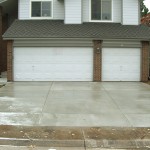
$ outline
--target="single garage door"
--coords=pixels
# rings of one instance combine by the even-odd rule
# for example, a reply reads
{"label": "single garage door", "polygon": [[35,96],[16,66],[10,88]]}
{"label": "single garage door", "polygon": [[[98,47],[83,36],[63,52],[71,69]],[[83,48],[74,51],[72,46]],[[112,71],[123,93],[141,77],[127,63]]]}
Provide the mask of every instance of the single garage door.
{"label": "single garage door", "polygon": [[92,81],[93,79],[93,52],[92,48],[86,47],[87,48],[80,47],[82,48],[74,47],[40,47],[18,47],[14,48],[14,80],[17,81]]}
{"label": "single garage door", "polygon": [[103,48],[102,51],[102,81],[140,81],[140,57],[141,55],[140,48]]}

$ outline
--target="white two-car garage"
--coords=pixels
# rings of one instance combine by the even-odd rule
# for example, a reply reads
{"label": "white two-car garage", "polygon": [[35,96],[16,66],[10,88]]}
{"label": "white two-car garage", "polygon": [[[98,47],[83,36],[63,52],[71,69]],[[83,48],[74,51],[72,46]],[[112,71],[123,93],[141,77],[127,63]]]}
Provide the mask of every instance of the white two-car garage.
{"label": "white two-car garage", "polygon": [[91,47],[39,47],[15,47],[14,50],[14,81],[93,81],[93,48]]}

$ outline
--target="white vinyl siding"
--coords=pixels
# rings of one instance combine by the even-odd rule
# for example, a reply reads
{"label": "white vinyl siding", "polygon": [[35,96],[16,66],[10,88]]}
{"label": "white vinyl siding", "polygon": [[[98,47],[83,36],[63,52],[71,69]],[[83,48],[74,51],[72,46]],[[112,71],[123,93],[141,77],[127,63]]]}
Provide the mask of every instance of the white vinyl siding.
{"label": "white vinyl siding", "polygon": [[90,0],[83,0],[82,5],[83,5],[82,10],[83,22],[89,22],[90,18],[89,17],[90,12],[89,11],[90,6],[88,5],[90,4],[89,1]]}
{"label": "white vinyl siding", "polygon": [[122,6],[121,8],[122,4],[122,1],[120,0],[113,0],[113,22],[121,23],[119,22],[121,22],[122,14]]}
{"label": "white vinyl siding", "polygon": [[109,48],[142,48],[141,42],[137,41],[122,40],[104,40],[102,45],[105,49],[106,47]]}
{"label": "white vinyl siding", "polygon": [[14,81],[93,81],[93,48],[87,47],[39,47],[15,47],[14,50]]}
{"label": "white vinyl siding", "polygon": [[19,15],[19,19],[21,20],[21,19],[25,20],[30,18],[30,0],[19,0],[19,13],[18,11]]}
{"label": "white vinyl siding", "polygon": [[[88,22],[90,21],[90,0],[75,0],[77,1],[69,0],[65,0],[66,4],[66,6],[65,7],[64,1],[53,0],[53,19],[57,20],[65,20],[66,23],[77,23]],[[125,25],[138,25],[139,23],[139,4],[138,0],[112,0],[112,8],[113,6],[112,15],[112,22],[121,23]],[[24,20],[31,19],[30,16],[31,11],[30,0],[19,0],[19,18],[20,20]],[[66,20],[65,18],[66,16]]]}
{"label": "white vinyl siding", "polygon": [[[22,20],[26,20],[31,19],[31,11],[30,0],[19,0],[19,19]],[[65,12],[64,7],[64,3],[63,1],[53,0],[53,19],[64,20],[64,14]]]}
{"label": "white vinyl siding", "polygon": [[65,23],[68,24],[81,24],[82,22],[82,1],[80,0],[65,0]]}
{"label": "white vinyl siding", "polygon": [[[122,1],[120,0],[112,0],[112,21],[114,22],[121,23],[122,9]],[[91,14],[90,9],[91,11],[90,6],[91,8],[90,4],[90,0],[83,0],[83,5],[82,9],[83,15],[83,22],[89,22],[91,20],[90,17],[90,12]]]}
{"label": "white vinyl siding", "polygon": [[139,23],[139,4],[138,0],[123,0],[123,8],[121,9],[123,9],[122,13],[123,11],[122,24],[125,25],[138,25]]}
{"label": "white vinyl siding", "polygon": [[64,20],[65,16],[64,2],[64,1],[53,0],[53,12],[54,10],[53,15],[53,19]]}
{"label": "white vinyl siding", "polygon": [[81,39],[83,40],[79,39],[56,39],[58,40],[54,39],[35,39],[37,40],[31,39],[33,40],[29,39],[27,40],[14,40],[13,46],[16,47],[37,47],[35,46],[40,47],[93,47],[93,43],[92,40],[88,39]]}

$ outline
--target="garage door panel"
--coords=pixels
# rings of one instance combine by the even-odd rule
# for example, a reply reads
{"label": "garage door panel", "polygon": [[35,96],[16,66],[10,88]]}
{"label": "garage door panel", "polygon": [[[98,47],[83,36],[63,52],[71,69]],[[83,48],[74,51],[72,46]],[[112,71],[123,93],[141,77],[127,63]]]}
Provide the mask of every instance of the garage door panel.
{"label": "garage door panel", "polygon": [[[34,72],[37,72],[42,71],[40,72],[47,71],[51,71],[56,72],[54,71],[60,72],[64,72],[64,67],[65,65],[65,70],[70,72],[74,72],[75,73],[77,71],[81,72],[81,68],[80,68],[82,64],[66,64],[68,63],[58,64],[60,63],[56,64],[52,63],[54,64],[49,64],[43,63],[45,64],[33,64],[34,70]],[[89,70],[89,65],[85,63],[84,65],[83,63],[84,67],[82,71],[83,72],[91,72],[92,68],[92,65],[90,69]],[[28,68],[32,69],[32,66],[28,65],[25,66],[30,67]],[[18,69],[22,66],[20,64]]]}
{"label": "garage door panel", "polygon": [[[65,80],[66,81],[74,81],[74,77],[71,77],[74,75],[71,73],[65,73],[61,74],[61,77],[59,73],[53,73],[49,74],[51,73],[45,74],[43,76],[42,72],[40,75],[35,73],[33,74],[34,78],[34,79],[31,80],[34,81],[38,81],[36,80],[40,81],[44,81],[42,80],[46,81],[55,80],[56,81],[60,81],[64,80],[64,75],[66,77]],[[91,77],[83,74],[77,74],[76,77],[77,80],[80,81],[87,81],[91,79]],[[85,77],[81,78],[81,75]]]}
{"label": "garage door panel", "polygon": [[[16,64],[14,68],[14,72],[18,71],[18,69],[20,73],[25,73],[25,70],[29,72],[31,72],[33,70],[32,63],[31,65],[29,64],[22,63],[20,64]],[[25,67],[22,67],[23,66]]]}
{"label": "garage door panel", "polygon": [[[127,56],[134,55],[132,56],[136,55],[140,55],[140,51],[139,53],[137,53],[137,49],[138,49],[140,48],[102,48],[106,50],[102,52],[104,53],[102,54],[107,54],[111,51],[112,51],[114,52],[109,54],[110,56],[114,55],[114,56],[118,55],[122,55],[122,53],[123,49],[124,49],[124,53],[123,51],[124,55],[129,55]],[[132,52],[131,50],[132,49]],[[130,51],[130,54],[129,52]]]}
{"label": "garage door panel", "polygon": [[15,76],[15,80],[18,81],[32,81],[32,78],[31,78],[33,74],[29,73],[19,73]]}
{"label": "garage door panel", "polygon": [[79,48],[65,47],[61,48],[53,47],[38,48],[34,47],[27,48],[23,47],[16,47],[18,48],[14,48],[14,80],[17,81],[92,81],[93,79],[93,52],[92,48],[87,47],[83,48]]}
{"label": "garage door panel", "polygon": [[[111,63],[118,61],[121,63],[127,62],[130,63],[135,62],[139,62],[139,58],[140,56],[139,55],[135,56],[126,56],[126,58],[123,54],[123,56],[115,56],[111,57],[113,56],[105,57],[103,58],[103,62],[111,62],[109,63],[113,62]],[[132,59],[132,61],[128,61],[131,59]],[[105,55],[104,54],[104,56],[105,56]]]}
{"label": "garage door panel", "polygon": [[140,81],[140,54],[141,56],[140,48],[103,48],[102,53],[102,80],[105,81]]}

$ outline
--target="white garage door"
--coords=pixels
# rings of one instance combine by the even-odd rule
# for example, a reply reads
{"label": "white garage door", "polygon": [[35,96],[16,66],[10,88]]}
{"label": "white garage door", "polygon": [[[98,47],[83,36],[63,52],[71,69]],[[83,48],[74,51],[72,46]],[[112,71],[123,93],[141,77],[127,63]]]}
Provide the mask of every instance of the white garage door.
{"label": "white garage door", "polygon": [[141,54],[140,52],[140,48],[103,48],[102,53],[102,81],[140,81],[140,58]]}
{"label": "white garage door", "polygon": [[93,79],[93,52],[92,48],[87,47],[85,48],[78,48],[68,47],[64,48],[50,47],[39,48],[35,47],[18,47],[14,48],[14,80],[17,81],[92,81]]}

